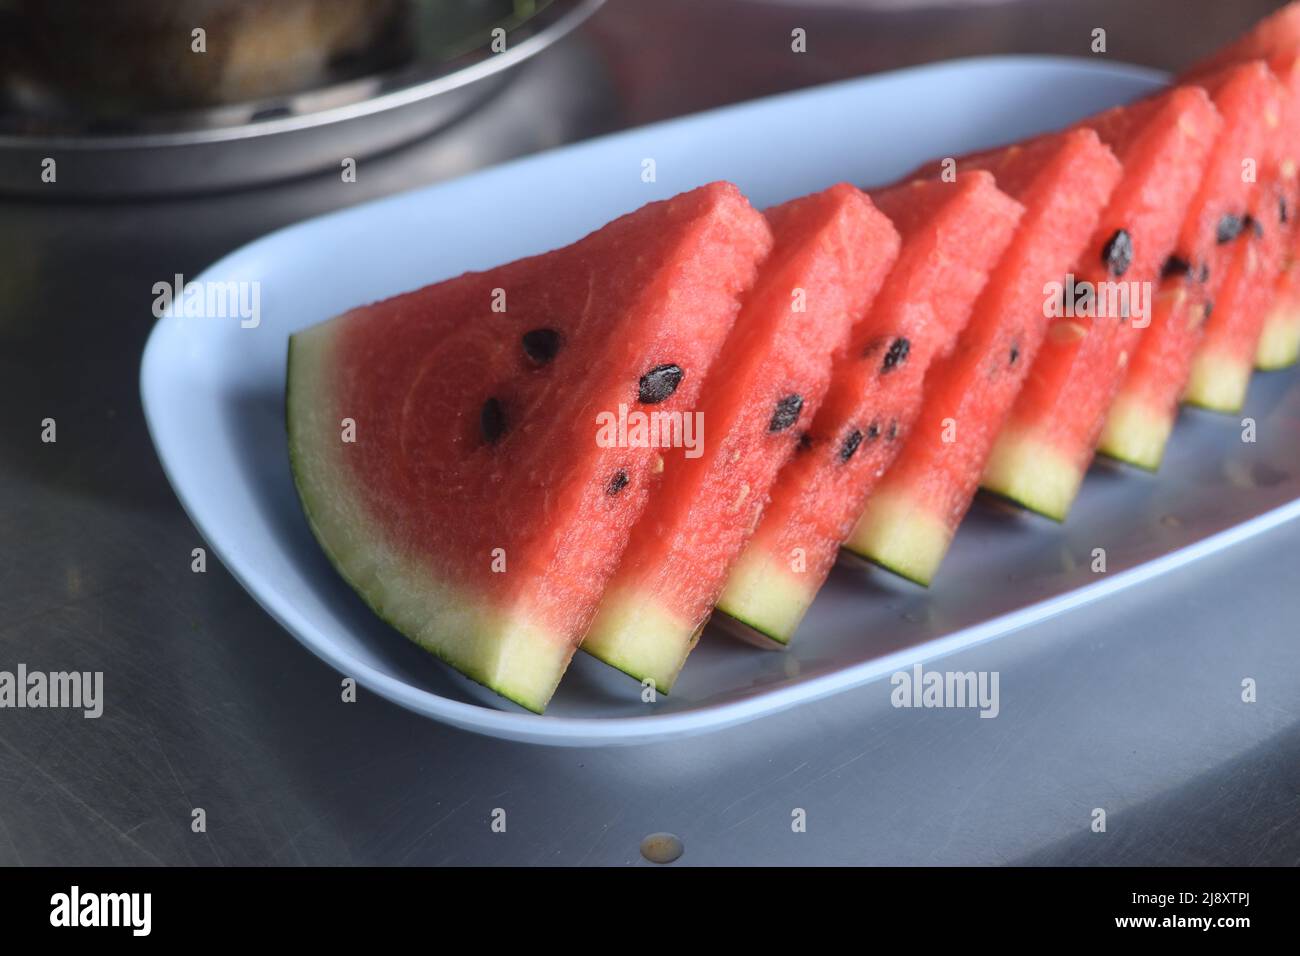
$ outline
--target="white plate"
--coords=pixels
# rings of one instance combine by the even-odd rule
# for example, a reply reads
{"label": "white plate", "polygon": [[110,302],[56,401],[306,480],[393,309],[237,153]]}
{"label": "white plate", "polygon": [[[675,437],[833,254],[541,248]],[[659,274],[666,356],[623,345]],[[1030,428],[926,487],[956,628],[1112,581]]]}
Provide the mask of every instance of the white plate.
{"label": "white plate", "polygon": [[[142,390],[147,421],[164,468],[189,515],[232,574],[299,642],[363,686],[417,712],[470,730],[516,740],[573,745],[643,742],[719,729],[858,685],[1106,596],[1300,514],[1300,388],[1287,372],[1257,377],[1247,414],[1256,418],[1260,440],[1246,445],[1231,417],[1184,415],[1159,478],[1116,468],[1095,467],[1066,527],[982,505],[973,510],[931,592],[876,573],[837,568],[788,653],[763,652],[708,631],[671,696],[644,705],[632,680],[579,654],[545,717],[527,714],[453,673],[378,620],[329,566],[301,515],[287,463],[282,413],[287,335],[357,304],[565,244],[628,210],[712,180],[731,179],[760,207],[847,180],[866,185],[891,181],[927,159],[958,154],[1048,130],[1148,91],[1166,80],[1161,73],[1099,61],[1007,56],[958,61],[787,94],[566,147],[447,183],[338,212],[281,230],[232,253],[197,279],[260,282],[260,326],[243,329],[237,319],[164,317],[144,350]],[[1090,572],[1094,547],[1107,548],[1108,574]],[[644,159],[655,160],[657,182],[642,182]]]}

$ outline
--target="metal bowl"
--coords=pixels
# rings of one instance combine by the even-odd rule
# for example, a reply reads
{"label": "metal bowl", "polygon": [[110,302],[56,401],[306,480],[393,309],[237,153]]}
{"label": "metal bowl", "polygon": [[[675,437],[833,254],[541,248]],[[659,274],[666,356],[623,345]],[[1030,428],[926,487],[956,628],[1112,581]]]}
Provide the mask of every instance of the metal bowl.
{"label": "metal bowl", "polygon": [[317,171],[384,151],[441,128],[488,97],[508,81],[516,67],[549,47],[593,14],[604,0],[541,0],[513,5],[526,10],[464,39],[469,48],[448,56],[436,46],[413,38],[414,58],[402,66],[338,82],[236,102],[222,102],[191,109],[116,114],[52,107],[47,97],[29,112],[20,111],[12,95],[0,122],[0,191],[48,197],[132,197],[241,188]]}

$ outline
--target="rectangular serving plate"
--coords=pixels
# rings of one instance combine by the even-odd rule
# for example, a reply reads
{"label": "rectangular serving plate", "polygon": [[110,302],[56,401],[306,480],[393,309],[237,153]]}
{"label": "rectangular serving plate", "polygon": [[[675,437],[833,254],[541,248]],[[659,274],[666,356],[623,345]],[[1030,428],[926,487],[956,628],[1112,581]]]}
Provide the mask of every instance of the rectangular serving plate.
{"label": "rectangular serving plate", "polygon": [[[141,386],[146,416],[160,459],[184,508],[227,568],[266,610],[305,646],[363,686],[409,709],[469,730],[515,740],[564,745],[628,744],[697,734],[755,719],[871,681],[1104,598],[1300,516],[1300,385],[1289,371],[1256,376],[1243,417],[1253,418],[1256,442],[1245,442],[1239,417],[1185,412],[1158,477],[1103,462],[1093,468],[1068,523],[1062,526],[982,499],[968,517],[932,589],[926,591],[878,571],[837,567],[788,651],[765,653],[708,628],[671,696],[644,703],[637,683],[579,653],[545,716],[527,714],[451,671],[377,619],[328,564],[303,519],[288,468],[283,417],[285,358],[288,334],[365,302],[569,243],[625,211],[713,180],[734,180],[760,208],[846,180],[865,186],[894,181],[921,162],[1023,138],[1132,99],[1167,82],[1163,73],[1096,60],[996,56],[948,62],[791,93],[592,140],[294,225],[238,249],[196,278],[201,282],[256,281],[260,290],[260,323],[247,329],[236,319],[163,317],[144,352]],[[1105,572],[1096,572],[1098,548],[1105,552]]]}

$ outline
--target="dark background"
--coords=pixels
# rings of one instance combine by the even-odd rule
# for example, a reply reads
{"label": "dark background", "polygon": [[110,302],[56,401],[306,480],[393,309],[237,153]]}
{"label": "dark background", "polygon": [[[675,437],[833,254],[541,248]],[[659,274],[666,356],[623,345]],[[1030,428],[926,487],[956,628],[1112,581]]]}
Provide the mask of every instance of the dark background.
{"label": "dark background", "polygon": [[[1260,0],[1144,0],[788,5],[727,0],[613,0],[588,26],[525,69],[503,94],[443,134],[362,164],[357,185],[340,190],[337,173],[221,196],[127,203],[0,200],[0,668],[104,670],[108,697],[104,718],[90,722],[71,712],[0,710],[0,864],[635,863],[643,835],[669,829],[685,840],[683,863],[1292,863],[1300,862],[1300,719],[1296,712],[1297,531],[1282,528],[1076,620],[1054,621],[954,659],[954,667],[998,669],[1020,704],[995,722],[944,711],[901,714],[862,688],[781,716],[688,742],[606,751],[557,750],[505,743],[444,728],[361,692],[358,704],[339,702],[339,678],[274,624],[211,557],[207,575],[190,573],[190,549],[203,544],[175,501],[147,438],[137,391],[138,358],[151,325],[151,285],[161,277],[194,274],[229,250],[282,224],[576,138],[783,90],[954,56],[1016,52],[1087,55],[1091,28],[1105,26],[1112,58],[1176,69],[1220,44],[1277,4]],[[1222,712],[1169,689],[1238,679],[1242,656],[1274,681],[1273,702]],[[784,56],[793,25],[809,31],[808,56]],[[1091,807],[1113,807],[1107,836],[1088,832]],[[40,419],[58,419],[58,444],[39,442]],[[790,833],[790,809],[807,808],[809,833]],[[492,808],[508,808],[508,833],[490,832]],[[207,810],[207,834],[190,832],[191,808]],[[1228,640],[1240,655],[1234,664],[1218,653]]]}

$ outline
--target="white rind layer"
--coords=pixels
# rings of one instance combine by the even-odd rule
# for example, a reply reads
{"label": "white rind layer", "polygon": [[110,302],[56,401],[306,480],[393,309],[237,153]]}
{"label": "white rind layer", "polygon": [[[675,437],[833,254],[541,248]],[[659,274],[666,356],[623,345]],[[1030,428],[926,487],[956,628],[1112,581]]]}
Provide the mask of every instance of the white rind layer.
{"label": "white rind layer", "polygon": [[1032,434],[1004,431],[996,441],[981,483],[983,488],[1007,498],[1056,521],[1064,521],[1081,486],[1083,475],[1080,469],[1045,442],[1038,439]]}
{"label": "white rind layer", "polygon": [[1272,310],[1265,322],[1257,348],[1256,367],[1261,370],[1277,370],[1295,364],[1300,354],[1300,306],[1293,302],[1287,302],[1279,305]]}
{"label": "white rind layer", "polygon": [[903,488],[893,492],[878,491],[872,495],[862,516],[844,547],[850,552],[875,563],[918,584],[929,585],[948,550],[952,536],[945,524],[919,505]]}
{"label": "white rind layer", "polygon": [[805,586],[795,573],[786,571],[783,562],[766,553],[751,542],[738,559],[730,574],[725,588],[716,609],[781,645],[788,644],[815,597],[817,588]]}
{"label": "white rind layer", "polygon": [[668,613],[652,599],[626,591],[604,596],[596,617],[581,646],[583,650],[640,681],[652,680],[657,691],[669,693],[687,657],[697,642],[702,628],[683,621]]}
{"label": "white rind layer", "polygon": [[1161,414],[1141,401],[1121,395],[1112,406],[1098,446],[1099,451],[1108,456],[1154,472],[1158,470],[1174,426],[1174,417]]}
{"label": "white rind layer", "polygon": [[1195,356],[1184,401],[1209,410],[1231,413],[1239,411],[1243,406],[1254,367],[1251,361],[1242,361],[1213,352],[1202,351]]}

